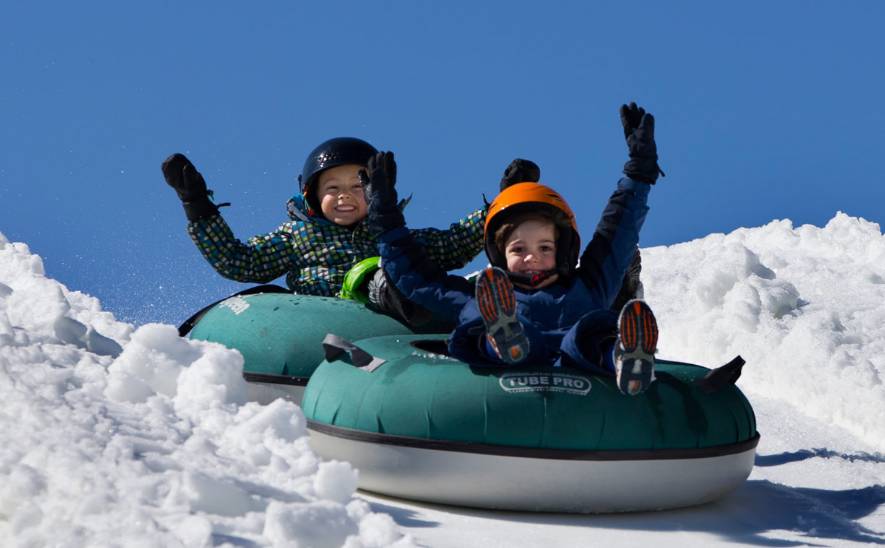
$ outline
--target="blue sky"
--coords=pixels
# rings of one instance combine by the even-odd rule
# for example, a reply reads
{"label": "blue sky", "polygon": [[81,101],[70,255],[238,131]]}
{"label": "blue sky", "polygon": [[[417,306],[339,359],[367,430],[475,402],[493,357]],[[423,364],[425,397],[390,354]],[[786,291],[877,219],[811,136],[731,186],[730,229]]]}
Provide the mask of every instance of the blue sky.
{"label": "blue sky", "polygon": [[660,163],[668,175],[653,190],[642,246],[670,244],[783,218],[822,226],[839,210],[885,224],[885,73],[883,69],[885,4],[878,2],[448,2],[277,2],[236,2],[16,2],[0,7],[0,113],[0,232],[43,255],[48,276],[96,296],[122,320],[178,322],[199,306],[245,286],[223,280],[205,263],[185,233],[185,219],[174,193],[164,183],[158,165],[170,152],[183,151],[195,162],[220,200],[234,203],[223,214],[241,239],[273,229],[285,219],[285,205],[307,153],[322,140],[339,135],[359,136],[398,155],[400,193],[415,195],[406,215],[412,226],[444,226],[482,204],[482,194],[494,195],[503,167],[516,156],[533,159],[542,166],[542,180],[560,190],[574,207],[583,233],[589,236],[627,156],[617,114],[619,104],[634,99],[657,116]]}

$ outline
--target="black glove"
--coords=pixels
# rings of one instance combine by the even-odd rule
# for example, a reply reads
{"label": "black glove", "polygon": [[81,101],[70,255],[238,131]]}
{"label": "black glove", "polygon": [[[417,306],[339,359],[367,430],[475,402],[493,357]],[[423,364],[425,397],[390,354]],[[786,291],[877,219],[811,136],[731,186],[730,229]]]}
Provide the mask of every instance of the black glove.
{"label": "black glove", "polygon": [[538,165],[529,160],[517,158],[510,163],[505,170],[500,182],[500,189],[501,191],[510,186],[522,182],[538,182],[540,178],[540,169]]}
{"label": "black glove", "polygon": [[195,221],[218,214],[218,208],[209,198],[210,193],[203,177],[183,154],[175,153],[167,158],[162,164],[162,170],[167,184],[175,190],[183,204],[186,215],[189,221]]}
{"label": "black glove", "polygon": [[395,188],[397,167],[392,152],[379,152],[369,160],[366,170],[360,171],[360,178],[366,189],[368,208],[367,224],[371,233],[377,236],[394,229],[405,226],[405,221],[402,213],[398,205],[397,193]]}
{"label": "black glove", "polygon": [[633,180],[654,184],[659,174],[664,175],[657,162],[658,157],[654,137],[654,117],[632,101],[629,105],[621,105],[620,110],[620,116],[629,152],[629,159],[624,168],[624,173]]}

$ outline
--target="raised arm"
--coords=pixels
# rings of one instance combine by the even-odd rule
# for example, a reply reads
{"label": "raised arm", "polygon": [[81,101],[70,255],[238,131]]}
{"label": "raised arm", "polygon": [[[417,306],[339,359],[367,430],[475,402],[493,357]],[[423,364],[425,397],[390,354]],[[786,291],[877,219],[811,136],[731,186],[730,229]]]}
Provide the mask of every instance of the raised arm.
{"label": "raised arm", "polygon": [[650,188],[663,173],[657,163],[658,157],[654,136],[655,122],[653,116],[634,103],[620,107],[620,116],[628,148],[629,158],[624,167],[625,177],[618,182],[618,188],[610,198],[592,238],[581,256],[578,274],[585,284],[606,306],[610,306],[622,284],[625,272],[633,258],[639,239],[639,234],[648,211],[647,199]]}
{"label": "raised arm", "polygon": [[396,187],[396,164],[392,152],[380,152],[368,162],[367,172],[360,175],[365,179],[369,207],[367,223],[370,232],[379,239],[382,267],[390,280],[406,298],[426,308],[439,318],[455,321],[461,309],[471,296],[471,285],[461,277],[447,276],[437,263],[429,258],[424,246],[420,244],[406,226],[404,217],[398,206]]}
{"label": "raised arm", "polygon": [[236,281],[262,283],[270,281],[298,266],[299,256],[293,252],[291,223],[287,223],[271,233],[253,237],[246,243],[239,241],[219,213],[218,207],[210,200],[210,193],[202,175],[183,154],[175,153],[161,164],[165,180],[178,194],[189,222],[187,229],[190,236],[204,257],[220,275]]}
{"label": "raised arm", "polygon": [[305,265],[301,255],[295,251],[293,240],[297,237],[297,221],[285,223],[270,233],[254,236],[245,243],[237,239],[221,215],[217,214],[208,218],[190,222],[187,228],[188,233],[204,257],[219,274],[226,278],[241,282],[266,283]]}
{"label": "raised arm", "polygon": [[442,271],[451,271],[465,266],[483,250],[483,230],[486,218],[487,208],[483,207],[474,211],[464,218],[454,223],[446,230],[431,228],[410,230],[416,242],[426,249],[427,257],[436,264]]}

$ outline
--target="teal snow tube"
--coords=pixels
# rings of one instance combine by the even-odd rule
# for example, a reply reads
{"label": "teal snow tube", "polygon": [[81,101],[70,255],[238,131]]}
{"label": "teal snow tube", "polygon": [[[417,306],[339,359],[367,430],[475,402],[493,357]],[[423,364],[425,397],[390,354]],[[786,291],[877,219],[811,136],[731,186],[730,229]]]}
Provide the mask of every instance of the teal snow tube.
{"label": "teal snow tube", "polygon": [[309,425],[312,445],[320,456],[350,461],[360,472],[361,489],[424,501],[496,509],[568,512],[607,512],[663,509],[703,503],[720,497],[743,483],[752,469],[758,437],[752,406],[732,382],[710,386],[707,367],[660,360],[656,367],[657,380],[647,392],[635,397],[621,395],[611,378],[590,375],[579,370],[545,367],[475,367],[445,356],[442,337],[402,336],[377,337],[355,343],[361,350],[386,361],[372,371],[354,366],[346,355],[319,365],[307,386],[302,404]]}
{"label": "teal snow tube", "polygon": [[327,333],[335,333],[352,339],[412,333],[405,325],[389,317],[373,312],[355,301],[287,293],[259,293],[257,294],[232,296],[214,305],[199,317],[188,336],[194,339],[216,342],[239,351],[244,356],[244,377],[250,382],[251,398],[265,403],[280,396],[299,402],[308,379],[323,360],[322,342]]}

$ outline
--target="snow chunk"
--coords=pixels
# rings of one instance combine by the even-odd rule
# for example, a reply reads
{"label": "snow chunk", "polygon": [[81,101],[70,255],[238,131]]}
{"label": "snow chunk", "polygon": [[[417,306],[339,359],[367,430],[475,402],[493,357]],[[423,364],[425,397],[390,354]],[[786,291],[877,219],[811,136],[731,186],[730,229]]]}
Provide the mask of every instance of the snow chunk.
{"label": "snow chunk", "polygon": [[275,546],[302,546],[316,548],[338,548],[345,544],[348,536],[359,534],[359,529],[349,517],[346,509],[343,505],[329,501],[319,501],[314,503],[283,504],[274,502],[268,508],[266,514],[266,522],[263,533]]}
{"label": "snow chunk", "polygon": [[196,361],[201,355],[202,344],[191,342],[181,338],[175,328],[169,325],[149,324],[139,328],[133,335],[131,340],[122,353],[109,368],[107,396],[117,401],[143,402],[152,395],[161,394],[172,397],[176,395],[178,378],[184,368]]}
{"label": "snow chunk", "polygon": [[321,463],[314,479],[314,489],[321,498],[341,503],[345,502],[353,496],[358,484],[358,472],[347,462],[332,461]]}
{"label": "snow chunk", "polygon": [[122,351],[122,347],[114,340],[104,336],[97,332],[91,327],[84,324],[74,319],[62,316],[56,319],[53,328],[56,337],[63,343],[74,345],[78,347],[99,355],[110,356],[118,356]]}

